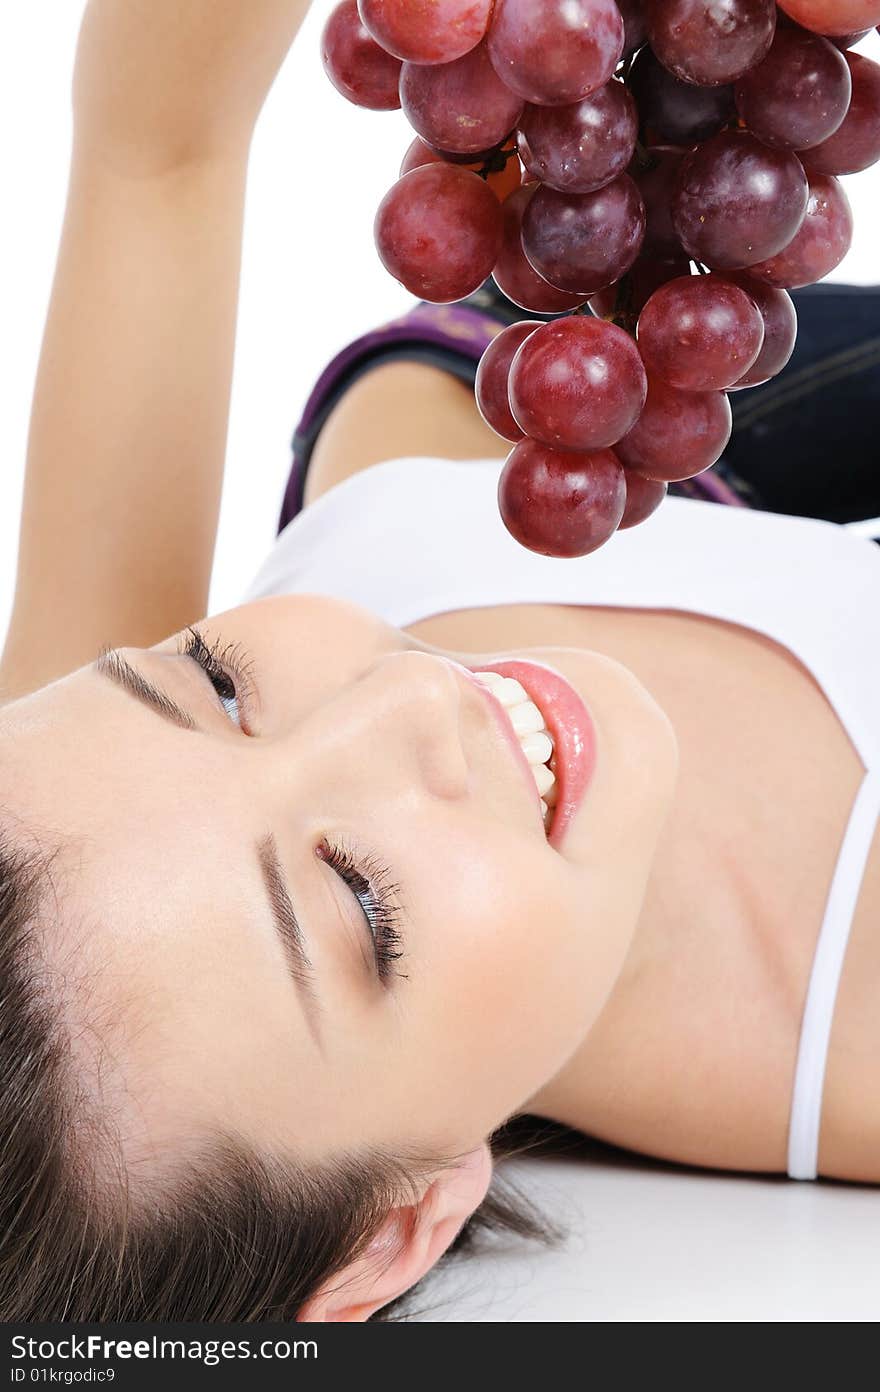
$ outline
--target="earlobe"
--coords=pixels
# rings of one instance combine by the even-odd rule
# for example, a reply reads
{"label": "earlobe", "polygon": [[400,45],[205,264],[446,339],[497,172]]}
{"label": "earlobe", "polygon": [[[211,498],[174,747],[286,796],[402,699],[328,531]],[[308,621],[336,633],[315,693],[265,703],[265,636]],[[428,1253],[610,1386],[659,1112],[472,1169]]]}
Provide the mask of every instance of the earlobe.
{"label": "earlobe", "polygon": [[492,1156],[486,1142],[448,1168],[435,1173],[418,1202],[393,1208],[358,1259],[327,1281],[303,1306],[298,1317],[301,1322],[345,1322],[366,1321],[378,1310],[415,1285],[432,1268],[485,1197],[492,1177]]}

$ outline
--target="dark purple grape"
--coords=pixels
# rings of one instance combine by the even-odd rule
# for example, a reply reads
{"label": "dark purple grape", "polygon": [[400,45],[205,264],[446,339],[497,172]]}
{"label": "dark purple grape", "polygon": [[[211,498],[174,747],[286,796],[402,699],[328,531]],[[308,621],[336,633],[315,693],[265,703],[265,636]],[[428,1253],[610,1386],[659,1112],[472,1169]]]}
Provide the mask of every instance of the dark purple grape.
{"label": "dark purple grape", "polygon": [[400,95],[403,109],[410,123],[419,135],[434,147],[457,154],[476,154],[500,144],[519,122],[524,104],[500,80],[490,62],[485,43],[453,62],[431,66],[405,63],[401,72]]}
{"label": "dark purple grape", "polygon": [[412,0],[359,0],[360,13],[367,28],[381,46],[399,58],[422,64],[437,64],[450,62],[462,56],[476,46],[486,34],[492,11],[492,0],[433,0],[428,4],[416,3]]}
{"label": "dark purple grape", "polygon": [[759,385],[778,375],[790,360],[796,343],[798,322],[796,309],[790,295],[786,292],[749,278],[749,274],[744,272],[731,272],[728,278],[746,292],[754,302],[763,320],[765,333],[762,348],[754,364],[733,386],[736,390]]}
{"label": "dark purple grape", "polygon": [[623,517],[626,503],[626,483],[623,469],[611,450],[582,455],[554,451],[528,438],[514,447],[500,475],[497,498],[504,526],[521,545],[539,554],[561,558],[583,556],[596,550],[611,538]]}
{"label": "dark purple grape", "polygon": [[740,118],[752,133],[765,143],[778,148],[802,150],[826,140],[841,124],[849,107],[852,90],[850,72],[843,54],[822,37],[797,28],[779,27],[767,57],[735,85],[735,98]]}
{"label": "dark purple grape", "polygon": [[715,275],[682,277],[669,282],[656,291],[643,309],[638,326],[639,350],[649,373],[682,390],[697,391],[721,391],[733,385],[754,363],[762,346],[764,335],[763,320],[753,300],[736,285]]}
{"label": "dark purple grape", "polygon": [[622,55],[625,31],[622,17],[614,0],[529,0],[496,0],[488,41],[490,56],[498,74],[509,87],[529,103],[543,105],[573,104],[609,81]]}
{"label": "dark purple grape", "polygon": [[522,242],[527,259],[540,275],[558,288],[586,297],[621,278],[632,265],[639,253],[645,232],[645,209],[636,185],[628,175],[624,174],[594,193],[581,195],[565,194],[540,186],[526,208],[523,219]]}
{"label": "dark purple grape", "polygon": [[387,270],[413,294],[433,303],[450,303],[471,294],[487,279],[499,255],[502,236],[502,210],[496,198],[478,174],[442,162],[417,168],[398,181],[381,202],[375,220],[375,238],[380,257]]}
{"label": "dark purple grape", "polygon": [[375,110],[392,110],[400,108],[399,85],[401,63],[377,44],[360,19],[356,0],[343,0],[330,15],[323,31],[321,43],[324,69],[336,89],[354,105]]}
{"label": "dark purple grape", "polygon": [[792,20],[806,28],[822,34],[851,32],[875,26],[880,22],[880,0],[780,0],[780,7]]}
{"label": "dark purple grape", "polygon": [[673,146],[652,146],[640,152],[633,160],[628,171],[636,183],[642,196],[646,211],[646,231],[641,255],[664,261],[683,256],[681,242],[672,222],[671,205],[685,151]]}
{"label": "dark purple grape", "polygon": [[617,530],[626,530],[642,523],[656,511],[667,496],[668,484],[661,481],[650,480],[632,470],[624,469],[627,494],[626,506],[623,517]]}
{"label": "dark purple grape", "polygon": [[681,276],[690,274],[690,263],[682,252],[676,260],[654,260],[641,255],[629,271],[621,280],[592,296],[588,301],[591,312],[598,318],[617,323],[634,337],[639,316],[646,303],[660,286]]}
{"label": "dark purple grape", "polygon": [[836,268],[850,249],[853,233],[853,220],[851,206],[841,184],[833,176],[817,175],[810,176],[810,192],[806,216],[799,231],[791,243],[775,256],[749,268],[749,275],[779,289],[795,289],[809,285],[823,278]]}
{"label": "dark purple grape", "polygon": [[794,153],[771,149],[744,131],[729,131],[719,134],[687,156],[683,163],[673,204],[673,223],[687,252],[713,269],[741,269],[776,255],[792,240],[803,220],[810,188],[803,167]]}
{"label": "dark purple grape", "polygon": [[574,316],[543,325],[527,338],[513,360],[509,380],[509,398],[512,415],[524,434],[552,448],[585,453],[610,447],[633,426],[645,403],[648,382],[637,347],[630,336],[618,327],[592,317]]}
{"label": "dark purple grape", "polygon": [[732,86],[698,87],[679,80],[660,63],[647,45],[636,56],[627,83],[637,101],[641,120],[652,139],[680,146],[691,146],[710,138],[736,117]]}
{"label": "dark purple grape", "polygon": [[477,405],[486,423],[503,438],[515,443],[525,437],[511,413],[508,388],[511,364],[516,353],[530,335],[541,327],[542,321],[522,321],[509,326],[496,336],[483,355],[478,368],[475,387]]}
{"label": "dark purple grape", "polygon": [[847,114],[838,130],[821,144],[804,152],[803,160],[809,172],[839,175],[861,172],[880,160],[880,65],[859,54],[844,53],[844,57],[850,69],[852,81],[852,98]]}
{"label": "dark purple grape", "polygon": [[776,23],[776,6],[772,0],[644,0],[649,40],[654,53],[664,66],[681,79],[702,86],[716,86],[733,82],[759,63],[767,53],[774,35]]}
{"label": "dark purple grape", "polygon": [[621,13],[624,23],[625,31],[624,52],[623,56],[627,57],[643,46],[647,39],[647,22],[645,17],[643,0],[617,0],[618,7]]}
{"label": "dark purple grape", "polygon": [[728,399],[723,393],[681,391],[654,377],[649,377],[647,402],[639,420],[633,428],[615,447],[615,452],[623,465],[657,481],[673,482],[686,480],[703,472],[717,462],[729,440],[732,429],[732,413]]}
{"label": "dark purple grape", "polygon": [[515,304],[531,313],[555,314],[582,307],[587,295],[570,294],[551,285],[537,273],[526,258],[522,244],[522,221],[524,213],[538,186],[533,184],[524,186],[506,199],[503,205],[503,240],[501,252],[493,271],[493,277],[500,290]]}
{"label": "dark purple grape", "polygon": [[562,192],[585,193],[599,189],[625,170],[634,153],[638,134],[638,115],[634,99],[622,82],[612,80],[576,104],[556,107],[527,105],[519,125],[519,151],[523,164],[539,181]]}

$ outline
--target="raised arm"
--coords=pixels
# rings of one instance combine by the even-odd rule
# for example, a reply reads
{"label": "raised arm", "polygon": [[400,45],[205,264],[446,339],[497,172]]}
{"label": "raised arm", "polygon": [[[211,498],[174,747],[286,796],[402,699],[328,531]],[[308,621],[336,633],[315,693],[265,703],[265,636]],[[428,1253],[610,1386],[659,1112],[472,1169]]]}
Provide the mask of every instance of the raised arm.
{"label": "raised arm", "polygon": [[65,218],[33,399],[13,613],[0,666],[0,701],[24,693],[88,661],[106,642],[149,645],[206,613],[226,446],[240,268],[244,198],[251,137],[261,106],[307,9],[309,0],[88,0],[78,45],[73,88],[74,142]]}

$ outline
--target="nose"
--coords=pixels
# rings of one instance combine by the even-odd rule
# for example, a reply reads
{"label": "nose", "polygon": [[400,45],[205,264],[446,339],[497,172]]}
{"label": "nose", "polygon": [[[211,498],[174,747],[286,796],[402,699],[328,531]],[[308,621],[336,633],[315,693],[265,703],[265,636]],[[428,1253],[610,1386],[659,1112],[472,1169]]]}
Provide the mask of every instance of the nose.
{"label": "nose", "polygon": [[461,715],[462,690],[460,682],[451,666],[432,654],[410,651],[387,654],[373,667],[364,679],[364,713],[372,709],[377,736],[381,729],[391,729],[390,744],[404,760],[411,758],[415,763],[419,780],[429,793],[439,799],[454,800],[466,795],[469,782],[469,770],[462,742]]}
{"label": "nose", "polygon": [[[330,690],[304,715],[301,711],[286,728],[275,730],[274,753],[268,748],[269,765],[288,796],[291,769],[319,767],[324,778],[331,769],[351,786],[364,781],[375,789],[377,779],[386,792],[420,792],[438,799],[457,800],[469,791],[470,773],[462,742],[462,684],[451,665],[430,654],[413,651],[387,653],[345,685]],[[285,757],[277,758],[282,747]]]}

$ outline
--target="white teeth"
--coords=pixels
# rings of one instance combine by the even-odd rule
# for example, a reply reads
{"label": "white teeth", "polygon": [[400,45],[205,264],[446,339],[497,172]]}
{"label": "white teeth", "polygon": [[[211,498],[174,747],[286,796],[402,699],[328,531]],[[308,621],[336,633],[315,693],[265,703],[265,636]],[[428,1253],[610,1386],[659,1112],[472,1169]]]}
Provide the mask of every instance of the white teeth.
{"label": "white teeth", "polygon": [[555,743],[545,724],[542,712],[529,698],[523,686],[517,681],[490,671],[474,673],[505,708],[532,772],[541,800],[541,808],[546,830],[550,826],[558,794],[558,787],[554,771],[548,767],[548,760],[554,755]]}
{"label": "white teeth", "polygon": [[508,713],[516,733],[520,736],[539,732],[545,729],[544,719],[538,707],[528,700],[508,709]]}
{"label": "white teeth", "polygon": [[531,733],[521,738],[520,742],[524,752],[530,764],[537,765],[545,765],[553,753],[553,742],[548,732],[542,731]]}
{"label": "white teeth", "polygon": [[531,765],[533,775],[540,795],[543,798],[555,784],[556,780],[553,774],[545,764]]}
{"label": "white teeth", "polygon": [[486,685],[505,708],[511,708],[521,703],[528,701],[528,696],[523,686],[516,679],[503,677],[499,674],[492,672],[481,672],[476,674],[481,681]]}

